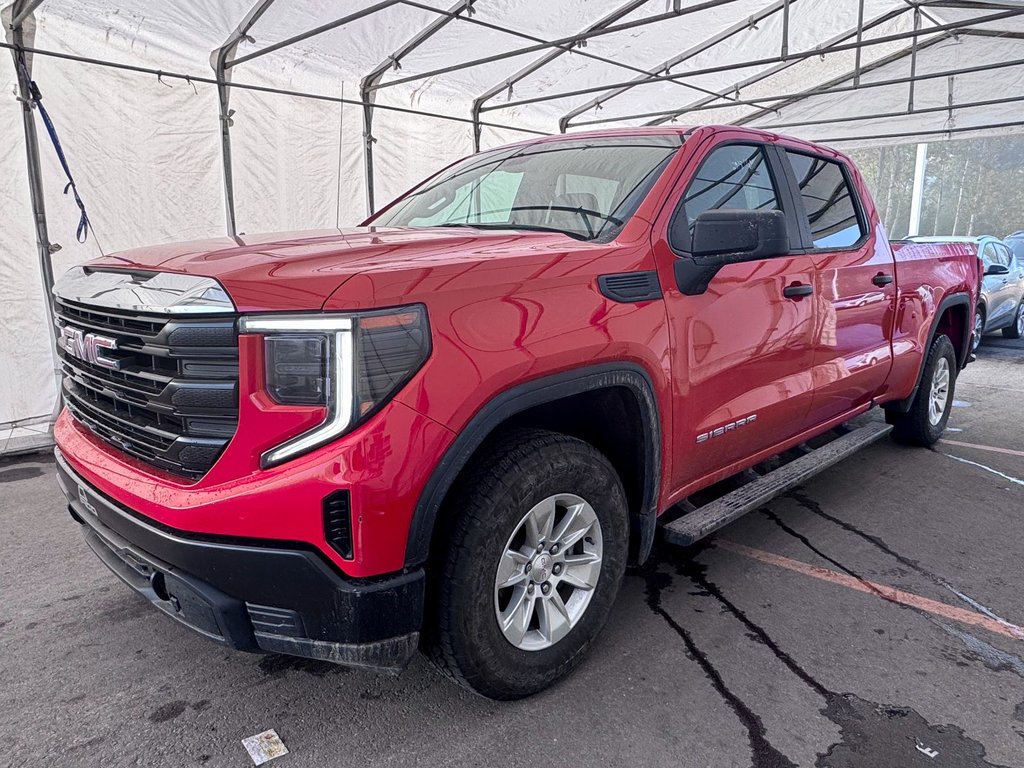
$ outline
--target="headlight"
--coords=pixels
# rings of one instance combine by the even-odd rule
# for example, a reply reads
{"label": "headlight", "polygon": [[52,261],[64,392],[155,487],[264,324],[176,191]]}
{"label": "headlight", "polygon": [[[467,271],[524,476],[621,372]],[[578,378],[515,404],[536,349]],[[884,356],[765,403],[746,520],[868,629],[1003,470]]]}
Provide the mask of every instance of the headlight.
{"label": "headlight", "polygon": [[274,401],[286,405],[322,405],[326,407],[325,420],[314,428],[291,439],[264,453],[261,458],[262,467],[273,466],[317,448],[337,438],[371,415],[413,376],[430,354],[430,337],[425,308],[417,305],[382,311],[350,314],[260,315],[243,317],[240,322],[240,332],[264,335],[265,383],[267,392]]}

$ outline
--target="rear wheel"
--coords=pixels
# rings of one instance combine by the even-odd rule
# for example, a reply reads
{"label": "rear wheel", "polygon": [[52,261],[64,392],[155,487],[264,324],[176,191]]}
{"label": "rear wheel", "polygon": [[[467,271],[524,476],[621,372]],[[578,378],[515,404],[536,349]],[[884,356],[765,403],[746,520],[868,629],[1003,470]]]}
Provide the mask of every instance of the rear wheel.
{"label": "rear wheel", "polygon": [[985,315],[983,309],[979,306],[975,311],[972,344],[972,352],[976,352],[981,345],[985,324]]}
{"label": "rear wheel", "polygon": [[628,514],[624,492],[617,474],[606,458],[588,443],[564,435],[537,430],[521,430],[500,441],[462,482],[452,501],[456,515],[436,585],[436,637],[429,651],[439,666],[461,684],[495,700],[521,698],[547,688],[576,667],[605,622],[622,581],[628,552]]}
{"label": "rear wheel", "polygon": [[1012,324],[1002,330],[1003,336],[1010,339],[1018,339],[1024,336],[1024,299],[1018,306]]}
{"label": "rear wheel", "polygon": [[893,437],[900,442],[913,445],[929,446],[938,441],[946,427],[953,401],[957,368],[957,362],[953,345],[947,336],[939,335],[933,341],[925,361],[923,374],[918,390],[907,413],[886,411],[887,421],[894,426]]}

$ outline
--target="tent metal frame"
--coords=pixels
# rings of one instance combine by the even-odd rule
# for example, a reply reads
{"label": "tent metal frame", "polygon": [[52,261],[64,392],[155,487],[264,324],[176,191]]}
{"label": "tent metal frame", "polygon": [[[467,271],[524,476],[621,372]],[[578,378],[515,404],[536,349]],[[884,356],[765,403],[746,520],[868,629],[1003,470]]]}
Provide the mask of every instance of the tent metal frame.
{"label": "tent metal frame", "polygon": [[[22,121],[25,141],[29,192],[34,223],[39,267],[46,299],[45,303],[50,329],[53,334],[54,309],[51,294],[53,283],[52,254],[56,251],[49,238],[46,215],[44,191],[38,137],[29,88],[32,66],[32,58],[24,54],[26,46],[24,23],[30,19],[42,0],[16,0],[3,11],[4,22],[18,81],[18,98],[22,108]],[[18,65],[19,57],[24,55],[26,72]]]}
{"label": "tent metal frame", "polygon": [[[975,27],[1024,15],[1021,4],[991,0],[905,0],[906,5],[864,22],[864,0],[858,0],[857,25],[812,50],[790,50],[790,23],[800,0],[773,0],[757,12],[649,69],[622,63],[584,50],[589,39],[657,24],[732,3],[738,0],[699,0],[688,5],[676,0],[663,12],[628,18],[653,0],[629,0],[573,35],[549,41],[473,17],[475,0],[457,0],[445,10],[417,0],[382,0],[312,29],[238,56],[240,45],[254,42],[250,32],[276,0],[257,0],[220,47],[211,52],[212,78],[37,49],[26,39],[25,26],[43,0],[12,0],[4,12],[8,48],[14,57],[42,55],[216,86],[218,95],[226,232],[237,238],[231,144],[231,90],[236,88],[360,106],[363,114],[363,149],[367,210],[375,211],[373,114],[377,108],[472,125],[474,147],[479,151],[481,132],[485,126],[543,135],[544,131],[483,120],[484,113],[517,108],[545,101],[596,95],[565,113],[559,121],[560,132],[576,127],[653,118],[649,124],[662,124],[692,112],[742,106],[756,108],[733,122],[744,124],[776,112],[791,103],[821,95],[900,84],[908,85],[907,111],[775,124],[784,127],[895,117],[900,115],[976,108],[1020,101],[1020,96],[917,109],[913,106],[916,81],[1022,65],[1024,58],[921,74],[917,73],[917,53],[935,43],[957,35],[992,35],[1024,40],[1024,34]],[[235,67],[358,20],[399,6],[415,9],[433,16],[430,22],[361,79],[358,99],[240,83],[233,79]],[[539,54],[534,60],[472,99],[468,117],[378,103],[377,95],[381,90],[533,53]],[[501,52],[406,76],[386,79],[386,75],[452,23],[471,25],[501,32],[529,43]],[[568,53],[634,72],[636,76],[627,80],[512,100],[513,88]],[[855,68],[842,76],[800,92],[740,99],[740,91],[801,61],[853,50]],[[776,14],[781,14],[782,30],[779,55],[675,72],[671,70]],[[48,297],[53,277],[37,132],[23,72],[18,72],[18,86],[22,104],[30,192],[41,272]],[[675,109],[574,121],[579,116],[636,87],[663,82],[677,84],[705,94],[700,98]],[[769,69],[714,91],[687,81],[695,77],[758,66]],[[910,56],[910,76],[864,83],[861,76],[893,60]],[[909,12],[914,17],[912,30],[865,39],[864,32]],[[909,47],[862,67],[862,52],[866,47],[908,40]],[[928,11],[941,8],[992,12],[951,23],[941,23]],[[1006,122],[921,132],[936,135],[1019,127],[1020,123]],[[879,134],[879,138],[908,138],[916,133]],[[503,92],[510,98],[500,103],[494,100]]]}
{"label": "tent metal frame", "polygon": [[[629,87],[723,72],[752,67],[786,63],[888,43],[949,31],[963,32],[967,28],[976,24],[988,23],[1024,15],[1024,7],[937,26],[882,36],[857,42],[823,46],[812,50],[788,54],[784,60],[781,56],[741,61],[696,69],[682,73],[663,75],[652,75],[642,81],[626,81],[546,94],[485,107],[482,111],[512,108],[540,102],[574,97],[624,87]],[[912,9],[908,8],[888,12],[895,17]],[[470,63],[475,66],[480,59]],[[411,79],[405,78],[406,83]]]}

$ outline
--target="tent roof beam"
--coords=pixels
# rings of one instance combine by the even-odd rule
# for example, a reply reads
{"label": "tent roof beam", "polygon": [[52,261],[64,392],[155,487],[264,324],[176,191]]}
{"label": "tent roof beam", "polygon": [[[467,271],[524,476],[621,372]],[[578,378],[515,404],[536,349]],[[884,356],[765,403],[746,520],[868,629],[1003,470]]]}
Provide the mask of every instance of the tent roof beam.
{"label": "tent roof beam", "polygon": [[[787,59],[764,71],[730,84],[727,88],[721,89],[716,96],[709,99],[701,99],[678,109],[662,111],[657,117],[662,118],[650,122],[648,125],[656,125],[672,120],[688,112],[706,108],[712,105],[717,109],[718,105],[714,102],[726,98],[726,94],[737,92],[741,89],[765,80],[804,60],[800,58],[791,61]],[[860,19],[856,28],[846,30],[826,41],[822,46],[826,48],[837,45],[855,36],[858,42],[857,53],[861,50],[863,31],[878,26],[911,10],[902,8],[884,13],[865,24]],[[735,101],[730,101],[727,103],[723,102],[720,106],[735,106]],[[765,109],[773,111],[778,107],[772,106]]]}
{"label": "tent roof beam", "polygon": [[318,35],[399,4],[403,4],[403,0],[382,0],[382,1],[334,20],[318,27],[261,48],[251,53],[228,62],[226,66],[230,68],[283,48],[289,47],[305,40]]}
{"label": "tent roof beam", "polygon": [[999,129],[1024,128],[1024,121],[1019,120],[977,125],[953,127],[922,131],[899,132],[869,135],[859,135],[855,137],[835,137],[815,139],[816,143],[835,144],[853,141],[875,141],[905,138],[915,138],[923,136],[944,135],[950,135],[968,132],[980,132],[991,131]]}
{"label": "tent roof beam", "polygon": [[755,15],[741,21],[679,54],[645,71],[640,77],[636,78],[629,84],[618,86],[603,93],[584,104],[574,108],[559,119],[559,128],[563,133],[568,128],[572,119],[582,113],[599,106],[637,86],[648,82],[651,77],[663,72],[668,75],[672,68],[749,28],[754,24],[778,12],[798,0],[778,0]]}
{"label": "tent roof beam", "polygon": [[[758,97],[759,101],[798,101],[816,96],[825,96],[840,93],[909,83],[910,78],[905,76],[897,78],[833,87],[816,92],[807,91]],[[1024,58],[979,65],[916,75],[917,80],[937,79],[997,69],[1024,66]],[[579,127],[655,117],[673,116],[679,112],[674,109],[624,115],[575,123],[573,127]],[[699,111],[736,107],[734,103],[721,102],[702,106]],[[850,79],[848,74],[844,79]],[[784,105],[777,105],[777,109]]]}
{"label": "tent roof beam", "polygon": [[[838,117],[806,120],[779,123],[765,126],[763,130],[774,131],[778,129],[844,123],[904,116],[908,114],[906,110],[842,116]],[[914,115],[942,112],[953,112],[960,110],[999,105],[1024,101],[1024,96],[1019,95],[955,104],[945,104],[932,107],[918,108],[909,113]]]}
{"label": "tent roof beam", "polygon": [[[653,83],[758,66],[782,63],[794,63],[800,60],[857,49],[858,43],[841,44],[825,46],[812,50],[789,54],[785,60],[778,56],[714,66],[671,75],[658,75],[650,77],[646,82]],[[860,46],[867,47],[948,31],[962,32],[972,25],[992,22],[1024,15],[1024,6],[1013,10],[987,15],[940,26],[902,32],[862,41]],[[627,81],[617,83],[553,93],[485,107],[481,111],[511,108],[539,102],[572,97],[606,90],[627,85],[631,86],[640,84]],[[905,12],[901,8],[895,15]]]}
{"label": "tent roof beam", "polygon": [[[559,47],[549,51],[501,82],[493,86],[473,100],[473,114],[478,116],[480,107],[489,100],[503,91],[511,88],[517,83],[543,68],[568,51],[564,48]],[[649,0],[630,0],[601,19],[592,24],[580,33],[581,40],[589,33],[607,27],[637,9],[646,4]]]}
{"label": "tent roof beam", "polygon": [[19,28],[26,19],[31,16],[35,9],[41,4],[43,0],[14,0],[10,7],[12,8],[12,18],[8,28],[12,30]]}
{"label": "tent roof beam", "polygon": [[[507,33],[538,40],[536,44],[440,68],[379,84],[378,89],[392,87],[506,59],[555,48],[571,50],[582,42],[602,35],[611,34],[653,24],[704,10],[737,2],[737,0],[705,0],[705,2],[686,7],[678,6],[671,11],[609,26],[591,31],[549,41],[542,40],[475,20],[463,19],[469,22],[493,27]],[[413,0],[400,0],[404,4],[437,12],[442,12]],[[579,54],[587,56],[586,52],[575,50]]]}

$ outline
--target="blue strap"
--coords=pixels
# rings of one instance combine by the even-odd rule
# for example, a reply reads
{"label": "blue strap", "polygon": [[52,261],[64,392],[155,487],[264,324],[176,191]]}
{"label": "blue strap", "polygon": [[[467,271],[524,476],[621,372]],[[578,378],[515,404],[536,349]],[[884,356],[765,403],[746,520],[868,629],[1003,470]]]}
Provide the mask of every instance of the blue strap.
{"label": "blue strap", "polygon": [[25,63],[23,51],[19,51],[17,63],[22,75],[29,86],[29,96],[33,105],[38,109],[62,167],[68,181],[64,188],[65,196],[70,189],[74,199],[81,213],[76,235],[78,242],[83,243],[87,241],[90,224],[85,205],[79,194],[65,155],[54,125],[47,111],[42,103],[42,96],[36,83],[31,78]]}

